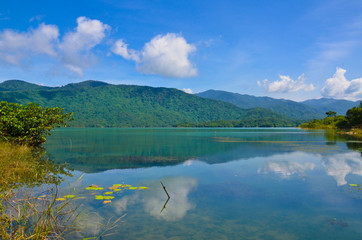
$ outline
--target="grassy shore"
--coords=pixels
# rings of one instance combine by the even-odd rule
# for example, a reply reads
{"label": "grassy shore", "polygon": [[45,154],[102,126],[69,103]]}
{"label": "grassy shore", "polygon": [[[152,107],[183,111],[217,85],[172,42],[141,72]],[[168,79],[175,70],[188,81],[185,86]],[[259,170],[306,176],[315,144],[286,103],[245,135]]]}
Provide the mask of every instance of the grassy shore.
{"label": "grassy shore", "polygon": [[[45,156],[45,151],[40,149],[36,150],[27,146],[23,146],[0,142],[0,235],[0,239],[63,239],[63,236],[74,230],[74,222],[76,218],[74,208],[71,201],[61,202],[56,202],[57,194],[57,185],[60,181],[58,174],[69,174],[63,166],[55,164]],[[47,185],[46,189],[39,188],[39,191],[29,191],[29,187],[41,186],[43,184]]]}

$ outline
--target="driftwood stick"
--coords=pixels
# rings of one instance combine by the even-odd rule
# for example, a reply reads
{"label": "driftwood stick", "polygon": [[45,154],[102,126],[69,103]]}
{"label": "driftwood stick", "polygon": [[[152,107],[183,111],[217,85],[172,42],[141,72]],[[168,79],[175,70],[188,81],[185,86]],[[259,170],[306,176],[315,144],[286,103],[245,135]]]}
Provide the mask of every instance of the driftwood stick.
{"label": "driftwood stick", "polygon": [[162,182],[163,181],[160,181],[161,185],[162,185],[164,190],[168,197],[169,200],[170,198],[170,197],[166,189],[166,188]]}

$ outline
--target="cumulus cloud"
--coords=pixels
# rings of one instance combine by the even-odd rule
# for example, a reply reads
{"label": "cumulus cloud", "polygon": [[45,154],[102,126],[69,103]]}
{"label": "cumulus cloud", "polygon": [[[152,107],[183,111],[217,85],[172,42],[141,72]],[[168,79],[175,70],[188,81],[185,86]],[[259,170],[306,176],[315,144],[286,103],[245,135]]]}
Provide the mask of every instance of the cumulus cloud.
{"label": "cumulus cloud", "polygon": [[38,55],[43,55],[56,56],[57,54],[55,49],[58,42],[59,32],[58,27],[54,25],[49,25],[42,23],[35,29],[30,29],[25,32],[19,32],[7,29],[0,33],[0,58],[3,63],[19,66],[24,60],[28,60],[31,56]]}
{"label": "cumulus cloud", "polygon": [[293,80],[290,76],[280,75],[280,80],[277,80],[273,82],[271,82],[267,79],[263,80],[262,82],[258,81],[257,82],[258,85],[262,87],[268,92],[278,92],[283,93],[296,92],[301,90],[308,91],[313,91],[315,88],[313,84],[309,84],[309,85],[305,84],[305,80],[304,74],[300,75],[297,80]]}
{"label": "cumulus cloud", "polygon": [[183,88],[182,91],[186,92],[185,93],[191,94],[195,93],[191,90],[193,89],[187,88]]}
{"label": "cumulus cloud", "polygon": [[158,35],[145,44],[142,51],[136,51],[128,48],[122,39],[116,42],[112,49],[113,53],[121,56],[126,59],[135,61],[137,65],[136,70],[145,74],[157,74],[166,77],[179,78],[192,77],[198,75],[197,69],[192,64],[189,59],[189,55],[195,51],[196,51],[196,47],[192,44],[188,44],[182,36],[174,33],[169,33],[165,35]]}
{"label": "cumulus cloud", "polygon": [[106,31],[110,29],[109,25],[105,24],[98,20],[93,20],[82,16],[77,18],[77,26],[75,30],[66,34],[63,39],[59,47],[61,56],[60,57],[61,61],[66,67],[80,76],[84,75],[83,74],[83,69],[89,67],[94,61],[94,57],[90,50],[102,42],[106,35]]}
{"label": "cumulus cloud", "polygon": [[362,97],[362,78],[354,79],[350,81],[347,80],[345,76],[346,70],[341,68],[337,68],[335,73],[332,78],[327,79],[324,86],[321,91],[322,96],[327,97],[339,98],[351,100],[360,100]]}

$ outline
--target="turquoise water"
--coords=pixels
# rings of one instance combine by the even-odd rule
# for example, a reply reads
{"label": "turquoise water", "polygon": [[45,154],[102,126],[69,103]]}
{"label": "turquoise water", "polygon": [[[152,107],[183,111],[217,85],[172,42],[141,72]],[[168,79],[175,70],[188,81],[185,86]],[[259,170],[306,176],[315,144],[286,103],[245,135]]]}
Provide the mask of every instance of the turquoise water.
{"label": "turquoise water", "polygon": [[[55,132],[49,139],[46,145],[47,152],[59,162],[67,162],[74,170],[74,177],[66,179],[60,190],[66,195],[70,185],[76,187],[77,195],[86,197],[75,201],[80,204],[82,211],[79,227],[83,231],[78,237],[104,236],[102,239],[362,239],[362,191],[357,186],[362,185],[362,142],[350,139],[338,138],[333,134],[322,131],[308,131],[297,129],[283,128],[279,129],[62,129]],[[87,188],[91,183],[105,188],[96,194],[105,193],[112,184],[129,184],[135,186],[145,186],[149,188],[144,190],[124,190],[110,194],[115,197],[110,204],[96,199]],[[165,185],[171,197],[168,202],[160,181]],[[112,228],[112,223],[121,216],[125,216]],[[75,181],[84,173],[81,181]],[[108,232],[114,235],[105,236]]]}

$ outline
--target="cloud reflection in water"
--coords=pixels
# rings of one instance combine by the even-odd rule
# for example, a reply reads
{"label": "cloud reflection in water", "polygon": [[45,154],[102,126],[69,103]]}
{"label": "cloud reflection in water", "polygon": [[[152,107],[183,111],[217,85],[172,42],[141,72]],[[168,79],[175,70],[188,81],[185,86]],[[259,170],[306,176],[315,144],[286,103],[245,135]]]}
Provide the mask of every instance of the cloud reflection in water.
{"label": "cloud reflection in water", "polygon": [[[281,155],[275,155],[271,158],[275,159],[276,158],[281,160],[275,161],[267,161],[263,168],[258,168],[258,173],[268,174],[268,173],[272,172],[276,173],[282,177],[280,178],[287,179],[293,175],[302,176],[302,177],[306,176],[306,170],[315,170],[316,165],[311,159],[319,158],[321,162],[321,165],[325,170],[328,175],[333,177],[336,181],[338,186],[341,186],[347,184],[346,177],[349,174],[359,175],[362,176],[362,159],[359,152],[351,152],[331,155],[323,157],[321,155],[317,154],[300,153],[296,152],[296,153],[285,154]],[[288,159],[294,159],[292,160],[286,160]]]}
{"label": "cloud reflection in water", "polygon": [[163,219],[167,221],[175,221],[183,218],[189,210],[195,207],[195,205],[189,201],[188,196],[191,191],[196,188],[198,184],[196,178],[182,177],[176,177],[172,178],[169,178],[162,180],[166,187],[171,197],[165,209],[161,212],[166,201],[167,197],[159,181],[155,181],[146,185],[151,186],[147,191],[137,192],[132,195],[124,197],[114,203],[115,211],[119,214],[125,212],[130,205],[142,203],[145,211],[151,215],[159,219]]}

